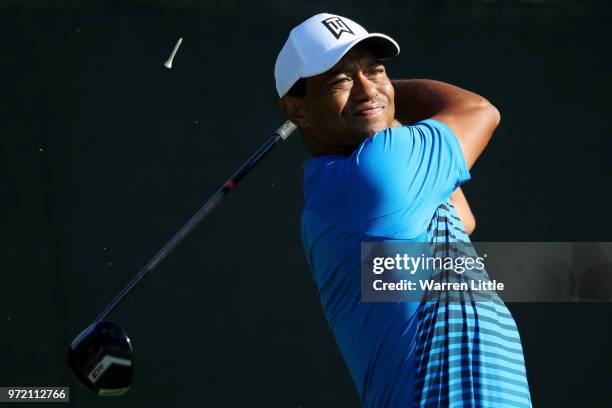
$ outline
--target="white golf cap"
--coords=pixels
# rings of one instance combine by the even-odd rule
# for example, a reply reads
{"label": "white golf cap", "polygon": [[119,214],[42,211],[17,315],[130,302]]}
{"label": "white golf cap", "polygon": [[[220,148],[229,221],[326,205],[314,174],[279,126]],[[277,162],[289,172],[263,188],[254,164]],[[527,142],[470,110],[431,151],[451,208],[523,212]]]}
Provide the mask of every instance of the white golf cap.
{"label": "white golf cap", "polygon": [[320,13],[308,19],[292,29],[287,40],[277,58],[275,66],[275,77],[277,91],[280,97],[284,96],[299,79],[321,74],[333,67],[349,50],[357,44],[365,40],[371,41],[378,58],[385,59],[398,55],[400,50],[398,44],[392,39],[384,34],[374,33],[368,33],[362,26],[347,18],[327,13]]}

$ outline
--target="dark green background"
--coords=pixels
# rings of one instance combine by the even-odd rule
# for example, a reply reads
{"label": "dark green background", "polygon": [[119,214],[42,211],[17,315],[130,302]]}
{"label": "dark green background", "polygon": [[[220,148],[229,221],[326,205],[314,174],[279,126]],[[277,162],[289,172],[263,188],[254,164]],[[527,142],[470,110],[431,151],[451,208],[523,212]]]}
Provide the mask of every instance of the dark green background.
{"label": "dark green background", "polygon": [[[2,232],[0,319],[0,385],[72,386],[71,406],[164,407],[187,406],[358,407],[358,399],[350,377],[324,319],[302,251],[299,230],[302,166],[305,155],[298,133],[273,152],[183,244],[111,315],[131,335],[136,353],[136,377],[131,392],[117,399],[100,399],[77,387],[63,362],[66,345],[281,122],[273,80],[274,61],[291,27],[313,14],[326,11],[350,17],[370,30],[391,34],[403,48],[399,57],[387,66],[394,78],[426,77],[447,81],[485,95],[502,111],[502,123],[485,153],[472,170],[473,180],[464,187],[478,222],[474,241],[612,241],[610,207],[610,119],[612,83],[608,25],[612,12],[609,2],[520,1],[368,2],[233,2],[164,1],[0,1],[0,109]],[[612,407],[611,306],[607,304],[509,304],[521,332],[534,407]],[[170,71],[162,66],[180,36],[185,39]]]}

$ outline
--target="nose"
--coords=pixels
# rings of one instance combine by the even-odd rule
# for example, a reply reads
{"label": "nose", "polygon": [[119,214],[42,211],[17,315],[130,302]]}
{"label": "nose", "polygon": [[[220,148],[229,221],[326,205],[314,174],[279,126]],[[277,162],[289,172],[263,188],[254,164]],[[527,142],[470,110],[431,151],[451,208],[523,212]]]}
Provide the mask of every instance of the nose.
{"label": "nose", "polygon": [[376,85],[365,76],[363,72],[359,72],[353,79],[354,83],[352,88],[353,98],[358,101],[371,100],[375,99],[378,95],[378,90],[376,87]]}

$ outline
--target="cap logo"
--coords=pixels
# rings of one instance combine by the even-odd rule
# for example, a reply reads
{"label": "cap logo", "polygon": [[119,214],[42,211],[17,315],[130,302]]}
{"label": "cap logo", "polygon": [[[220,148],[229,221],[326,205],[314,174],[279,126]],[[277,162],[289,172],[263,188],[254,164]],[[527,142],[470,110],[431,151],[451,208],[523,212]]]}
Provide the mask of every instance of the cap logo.
{"label": "cap logo", "polygon": [[322,24],[333,34],[336,39],[339,39],[341,35],[345,32],[354,35],[354,33],[341,18],[337,17],[331,17],[322,21]]}

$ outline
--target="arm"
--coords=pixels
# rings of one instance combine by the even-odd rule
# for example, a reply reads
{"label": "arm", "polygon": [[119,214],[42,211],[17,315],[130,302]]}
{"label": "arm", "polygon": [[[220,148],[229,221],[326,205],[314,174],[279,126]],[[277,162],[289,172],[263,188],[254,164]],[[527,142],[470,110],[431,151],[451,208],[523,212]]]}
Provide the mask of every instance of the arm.
{"label": "arm", "polygon": [[471,235],[475,228],[476,224],[475,218],[470,208],[466,198],[461,189],[462,188],[458,188],[449,196],[463,224],[468,235]]}
{"label": "arm", "polygon": [[396,115],[399,119],[412,123],[429,118],[439,120],[451,128],[459,140],[468,169],[470,169],[484,149],[500,121],[500,113],[491,103],[481,96],[455,86],[438,81],[419,79],[410,80],[391,80],[395,90]]}

